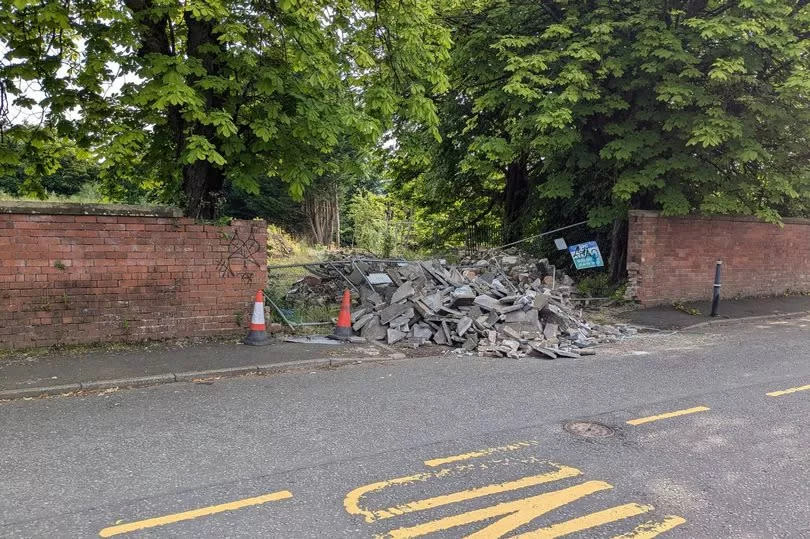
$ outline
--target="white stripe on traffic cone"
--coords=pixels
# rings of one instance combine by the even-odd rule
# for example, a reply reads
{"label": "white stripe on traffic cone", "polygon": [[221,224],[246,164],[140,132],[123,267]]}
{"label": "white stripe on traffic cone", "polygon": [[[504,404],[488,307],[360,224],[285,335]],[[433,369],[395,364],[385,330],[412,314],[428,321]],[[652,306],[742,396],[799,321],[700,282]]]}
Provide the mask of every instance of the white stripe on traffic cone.
{"label": "white stripe on traffic cone", "polygon": [[255,297],[254,306],[249,331],[243,342],[248,345],[259,346],[270,344],[266,334],[266,328],[264,316],[264,303],[262,290],[258,290]]}

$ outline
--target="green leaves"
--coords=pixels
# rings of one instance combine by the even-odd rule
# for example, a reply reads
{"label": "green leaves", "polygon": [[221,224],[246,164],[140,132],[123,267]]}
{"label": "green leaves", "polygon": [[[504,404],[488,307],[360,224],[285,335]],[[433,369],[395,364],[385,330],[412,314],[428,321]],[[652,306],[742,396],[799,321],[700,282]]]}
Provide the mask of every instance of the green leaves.
{"label": "green leaves", "polygon": [[[75,2],[0,0],[0,36],[7,62],[0,63],[0,77],[16,107],[45,108],[45,125],[59,125],[59,133],[77,137],[96,148],[112,191],[121,183],[143,186],[170,201],[210,204],[225,180],[242,189],[256,191],[259,181],[282,181],[296,197],[327,172],[337,146],[350,143],[363,152],[394,124],[394,117],[426,125],[435,141],[440,139],[433,93],[446,91],[449,82],[443,68],[451,42],[448,30],[436,20],[434,3],[427,0],[372,4],[351,1],[289,0],[262,5],[224,0],[129,2]],[[204,184],[210,193],[179,193],[186,168],[194,165],[196,174],[209,175]],[[37,92],[28,92],[27,81],[36,81]],[[189,208],[192,215],[200,215],[203,208]]]}
{"label": "green leaves", "polygon": [[183,162],[190,165],[196,161],[207,161],[220,166],[225,165],[226,162],[223,156],[217,151],[215,146],[209,141],[203,137],[198,135],[192,135],[188,140],[183,153],[182,158]]}
{"label": "green leaves", "polygon": [[[443,207],[468,204],[480,209],[480,193],[487,193],[497,216],[508,185],[505,166],[519,155],[528,162],[539,220],[587,214],[593,226],[604,224],[629,207],[661,210],[670,215],[706,212],[754,214],[772,220],[784,213],[810,214],[810,129],[810,41],[807,37],[810,7],[786,0],[690,3],[674,10],[672,2],[572,1],[534,4],[484,0],[469,6],[449,6],[446,18],[454,24],[451,75],[455,84],[439,105],[443,143],[431,143],[426,131],[410,139],[420,150],[403,147],[400,152],[419,160],[422,177],[414,184],[444,195]],[[414,177],[407,168],[402,178]]]}
{"label": "green leaves", "polygon": [[731,80],[733,75],[736,73],[745,73],[746,71],[744,59],[740,58],[727,59],[717,58],[708,73],[708,77],[710,80],[726,82]]}

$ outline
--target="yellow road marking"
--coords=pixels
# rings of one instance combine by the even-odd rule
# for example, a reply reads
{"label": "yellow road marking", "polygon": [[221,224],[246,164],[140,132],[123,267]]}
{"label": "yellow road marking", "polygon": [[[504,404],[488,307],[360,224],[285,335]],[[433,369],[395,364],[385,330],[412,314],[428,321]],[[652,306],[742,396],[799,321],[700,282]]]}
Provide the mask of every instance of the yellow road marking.
{"label": "yellow road marking", "polygon": [[700,412],[710,410],[710,408],[703,406],[695,407],[666,413],[640,418],[627,421],[627,424],[634,425],[638,425],[654,421]]}
{"label": "yellow road marking", "polygon": [[681,516],[669,515],[659,522],[650,521],[640,524],[629,533],[616,536],[612,539],[652,539],[662,533],[672,529],[686,522]]}
{"label": "yellow road marking", "polygon": [[563,489],[534,496],[519,500],[504,503],[443,518],[409,527],[404,527],[390,531],[386,536],[395,539],[413,538],[505,515],[505,517],[468,537],[477,539],[500,537],[513,530],[556,508],[560,507],[595,492],[613,488],[610,484],[600,481],[590,481]]}
{"label": "yellow road marking", "polygon": [[227,503],[201,508],[154,518],[118,525],[105,528],[98,533],[102,537],[109,537],[138,530],[154,527],[214,514],[239,509],[244,507],[258,505],[273,501],[287,499],[292,497],[292,493],[285,490]]}
{"label": "yellow road marking", "polygon": [[766,393],[766,395],[774,397],[780,396],[797,392],[806,390],[810,390],[810,385],[795,387],[783,390]]}
{"label": "yellow road marking", "polygon": [[532,440],[530,441],[523,441],[508,445],[484,449],[447,457],[432,459],[424,461],[425,465],[433,467],[451,463],[490,455],[494,453],[513,451],[532,446],[538,445],[537,441]]}
{"label": "yellow road marking", "polygon": [[573,477],[582,474],[577,469],[552,463],[546,463],[557,468],[557,470],[508,482],[486,486],[428,499],[415,501],[397,506],[387,508],[372,510],[360,506],[360,499],[367,494],[382,490],[388,487],[443,477],[473,468],[484,469],[489,465],[483,464],[478,466],[466,465],[443,469],[433,472],[421,473],[368,484],[357,488],[348,493],[344,500],[344,507],[349,514],[362,515],[368,523],[402,514],[480,497],[492,494],[528,487],[569,477]]}
{"label": "yellow road marking", "polygon": [[629,503],[608,509],[590,514],[519,535],[514,539],[547,539],[559,537],[591,528],[644,513],[655,508],[649,505],[642,505],[635,503]]}
{"label": "yellow road marking", "polygon": [[556,471],[522,478],[517,480],[480,487],[454,493],[411,502],[375,512],[379,519],[389,518],[398,515],[423,510],[486,496],[538,485],[580,475],[580,471],[574,468],[562,466]]}

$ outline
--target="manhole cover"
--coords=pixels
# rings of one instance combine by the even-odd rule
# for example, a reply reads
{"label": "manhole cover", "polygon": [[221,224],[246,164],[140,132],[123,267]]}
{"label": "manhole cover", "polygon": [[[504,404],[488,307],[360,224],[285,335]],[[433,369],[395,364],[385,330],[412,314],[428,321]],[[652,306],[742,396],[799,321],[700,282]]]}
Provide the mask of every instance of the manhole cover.
{"label": "manhole cover", "polygon": [[601,423],[585,421],[575,421],[564,424],[564,429],[570,433],[579,436],[591,438],[611,437],[614,433],[613,429]]}

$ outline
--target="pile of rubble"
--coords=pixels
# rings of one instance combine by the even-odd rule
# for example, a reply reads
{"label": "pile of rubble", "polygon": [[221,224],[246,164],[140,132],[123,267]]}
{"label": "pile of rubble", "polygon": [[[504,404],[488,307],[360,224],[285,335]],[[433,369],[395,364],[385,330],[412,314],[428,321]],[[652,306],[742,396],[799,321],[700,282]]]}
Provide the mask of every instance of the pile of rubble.
{"label": "pile of rubble", "polygon": [[397,262],[356,259],[327,262],[308,269],[314,274],[297,282],[289,293],[293,296],[335,297],[343,288],[351,287],[360,304],[352,311],[353,330],[366,339],[418,346],[428,342],[455,347],[481,355],[518,358],[533,355],[547,358],[572,357],[594,354],[587,348],[600,343],[613,342],[636,331],[624,325],[611,326],[591,324],[583,319],[581,310],[575,306],[573,280],[565,274],[559,274],[546,260],[532,261],[515,254],[502,254],[487,259],[462,261],[458,266],[449,265],[443,260],[412,262]]}

